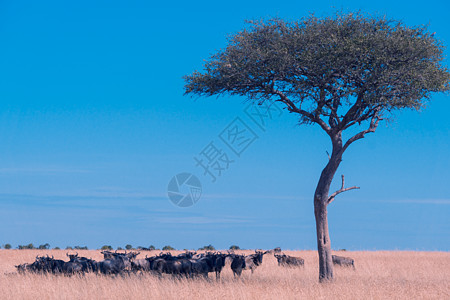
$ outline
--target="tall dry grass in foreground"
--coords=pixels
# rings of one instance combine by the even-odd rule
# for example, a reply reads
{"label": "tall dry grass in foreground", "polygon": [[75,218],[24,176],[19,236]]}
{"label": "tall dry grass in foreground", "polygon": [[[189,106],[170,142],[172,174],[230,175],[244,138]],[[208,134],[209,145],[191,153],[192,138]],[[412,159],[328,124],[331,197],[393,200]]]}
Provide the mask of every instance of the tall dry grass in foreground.
{"label": "tall dry grass in foreground", "polygon": [[[212,272],[209,281],[201,279],[190,280],[182,279],[173,279],[169,276],[159,279],[151,275],[123,277],[114,278],[89,274],[84,277],[69,277],[49,275],[17,275],[14,265],[21,263],[34,261],[36,255],[48,254],[67,261],[64,250],[0,250],[0,299],[7,299],[219,299],[450,299],[450,253],[440,252],[402,252],[398,251],[360,252],[340,252],[355,259],[356,270],[335,267],[336,280],[331,284],[318,284],[318,260],[316,251],[287,251],[286,253],[295,256],[302,256],[305,260],[305,268],[288,269],[277,266],[276,259],[271,255],[264,255],[263,265],[258,268],[253,275],[246,270],[240,280],[235,280],[228,265],[222,273],[222,281],[215,282]],[[80,255],[99,260],[103,259],[100,251],[78,251]]]}

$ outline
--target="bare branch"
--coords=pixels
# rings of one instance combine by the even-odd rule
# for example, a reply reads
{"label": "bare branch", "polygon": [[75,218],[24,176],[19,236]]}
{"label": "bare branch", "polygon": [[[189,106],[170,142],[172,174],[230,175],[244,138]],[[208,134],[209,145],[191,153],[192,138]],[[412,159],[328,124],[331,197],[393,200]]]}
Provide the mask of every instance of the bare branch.
{"label": "bare branch", "polygon": [[[329,121],[330,126],[335,126],[340,127],[341,121],[337,113],[337,109],[334,105],[330,106],[328,102],[324,105],[330,110]],[[337,122],[336,123],[335,125],[333,121]]]}
{"label": "bare branch", "polygon": [[374,113],[373,115],[368,129],[364,130],[360,132],[348,139],[344,146],[343,145],[342,152],[343,152],[347,149],[349,145],[353,143],[355,141],[364,138],[365,134],[375,132],[376,129],[380,120],[384,120],[380,117],[379,118],[379,113],[380,109],[377,109]]}
{"label": "bare branch", "polygon": [[331,134],[331,128],[318,116],[301,109],[301,108],[297,107],[285,94],[278,90],[274,89],[272,93],[279,96],[280,98],[279,102],[280,101],[286,104],[289,111],[293,112],[298,113],[306,117],[313,122],[314,122],[320,125],[325,132],[326,130],[327,134]]}
{"label": "bare branch", "polygon": [[355,102],[351,108],[350,106],[350,108],[342,119],[342,123],[343,129],[346,125],[346,124],[357,118],[358,115],[360,111],[363,106],[363,100],[364,90],[363,90],[358,93],[358,95],[357,99]]}
{"label": "bare branch", "polygon": [[334,202],[335,197],[339,194],[343,192],[344,192],[355,189],[360,189],[360,187],[355,186],[347,188],[344,188],[344,183],[345,183],[344,179],[344,175],[341,175],[342,180],[342,184],[341,189],[333,193],[328,199],[328,204],[330,204],[333,200]]}

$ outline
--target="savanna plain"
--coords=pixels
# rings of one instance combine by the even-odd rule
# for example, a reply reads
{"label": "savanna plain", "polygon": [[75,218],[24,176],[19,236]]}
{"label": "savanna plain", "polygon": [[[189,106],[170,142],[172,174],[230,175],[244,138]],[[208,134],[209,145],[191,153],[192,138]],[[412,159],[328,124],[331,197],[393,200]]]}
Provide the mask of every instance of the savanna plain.
{"label": "savanna plain", "polygon": [[[225,266],[220,281],[216,281],[213,273],[209,274],[210,279],[176,279],[169,275],[162,278],[149,274],[140,274],[114,277],[89,274],[83,276],[39,275],[35,274],[19,275],[16,271],[15,265],[27,262],[32,263],[36,256],[49,255],[67,261],[66,250],[0,250],[0,299],[7,299],[450,299],[450,252],[382,251],[366,251],[362,252],[338,251],[334,254],[351,257],[355,260],[355,269],[335,266],[335,279],[332,283],[318,284],[318,260],[316,251],[284,251],[289,255],[305,258],[305,266],[301,268],[278,267],[275,256],[268,254],[264,255],[263,264],[252,274],[248,271],[244,271],[240,279],[234,279],[229,265]],[[91,257],[96,260],[102,260],[102,254],[95,250],[78,251],[80,256]],[[160,251],[142,251],[138,258],[159,254]],[[254,251],[238,251],[237,253],[250,254]],[[182,253],[173,250],[172,254]]]}

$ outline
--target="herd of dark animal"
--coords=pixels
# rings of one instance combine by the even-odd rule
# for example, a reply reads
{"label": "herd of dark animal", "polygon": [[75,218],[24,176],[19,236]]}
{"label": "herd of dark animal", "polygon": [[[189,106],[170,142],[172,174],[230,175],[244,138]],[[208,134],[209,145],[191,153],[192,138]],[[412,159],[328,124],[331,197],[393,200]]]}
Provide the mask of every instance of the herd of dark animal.
{"label": "herd of dark animal", "polygon": [[[16,266],[19,273],[23,274],[28,272],[45,274],[45,273],[70,275],[90,273],[110,275],[122,275],[134,273],[152,273],[159,276],[163,274],[170,274],[174,276],[183,276],[187,278],[201,277],[208,278],[208,274],[214,272],[218,281],[220,278],[220,274],[228,261],[235,277],[240,277],[243,270],[251,270],[252,274],[256,268],[262,264],[263,256],[268,253],[273,253],[278,260],[278,266],[289,267],[304,267],[304,262],[303,258],[289,256],[285,254],[276,254],[282,252],[277,249],[266,251],[260,251],[256,250],[254,254],[246,255],[240,255],[230,251],[226,253],[214,252],[199,253],[188,251],[184,253],[174,256],[170,253],[161,253],[158,255],[141,259],[135,259],[141,252],[129,252],[121,253],[109,251],[101,251],[105,258],[101,261],[96,261],[89,258],[78,256],[78,253],[74,254],[66,254],[70,261],[58,260],[53,257],[45,256],[37,256],[35,261],[31,264],[26,263]],[[342,266],[352,266],[354,269],[354,260],[350,258],[333,255],[333,263]]]}

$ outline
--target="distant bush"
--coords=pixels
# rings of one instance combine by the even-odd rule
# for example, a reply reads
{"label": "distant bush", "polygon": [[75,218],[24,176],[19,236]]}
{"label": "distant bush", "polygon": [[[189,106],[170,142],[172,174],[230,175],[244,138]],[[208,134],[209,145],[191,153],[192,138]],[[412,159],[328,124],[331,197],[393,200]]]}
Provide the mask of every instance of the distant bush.
{"label": "distant bush", "polygon": [[31,243],[27,245],[20,245],[19,244],[18,249],[22,250],[27,249],[35,249],[34,245]]}
{"label": "distant bush", "polygon": [[69,246],[68,246],[64,249],[67,250],[73,250],[73,247]]}
{"label": "distant bush", "polygon": [[9,243],[4,245],[4,249],[11,249],[12,247]]}
{"label": "distant bush", "polygon": [[176,249],[168,245],[165,246],[161,249],[164,251],[176,250]]}
{"label": "distant bush", "polygon": [[198,249],[200,250],[208,250],[210,251],[215,250],[215,247],[210,244],[201,248]]}
{"label": "distant bush", "polygon": [[228,248],[231,250],[240,250],[240,247],[236,245],[233,245]]}
{"label": "distant bush", "polygon": [[75,246],[74,249],[79,250],[88,250],[88,247],[86,246]]}
{"label": "distant bush", "polygon": [[60,247],[54,247],[53,250],[60,250]]}
{"label": "distant bush", "polygon": [[118,245],[117,250],[123,250],[123,248],[119,246]]}
{"label": "distant bush", "polygon": [[101,247],[101,250],[113,250],[113,247],[109,245],[105,245]]}
{"label": "distant bush", "polygon": [[47,242],[46,244],[40,245],[39,245],[38,249],[49,249],[50,247],[50,246]]}
{"label": "distant bush", "polygon": [[125,246],[126,251],[127,250],[132,250],[133,249],[132,245],[128,244]]}
{"label": "distant bush", "polygon": [[155,246],[154,245],[150,245],[149,248],[149,250],[156,250]]}

